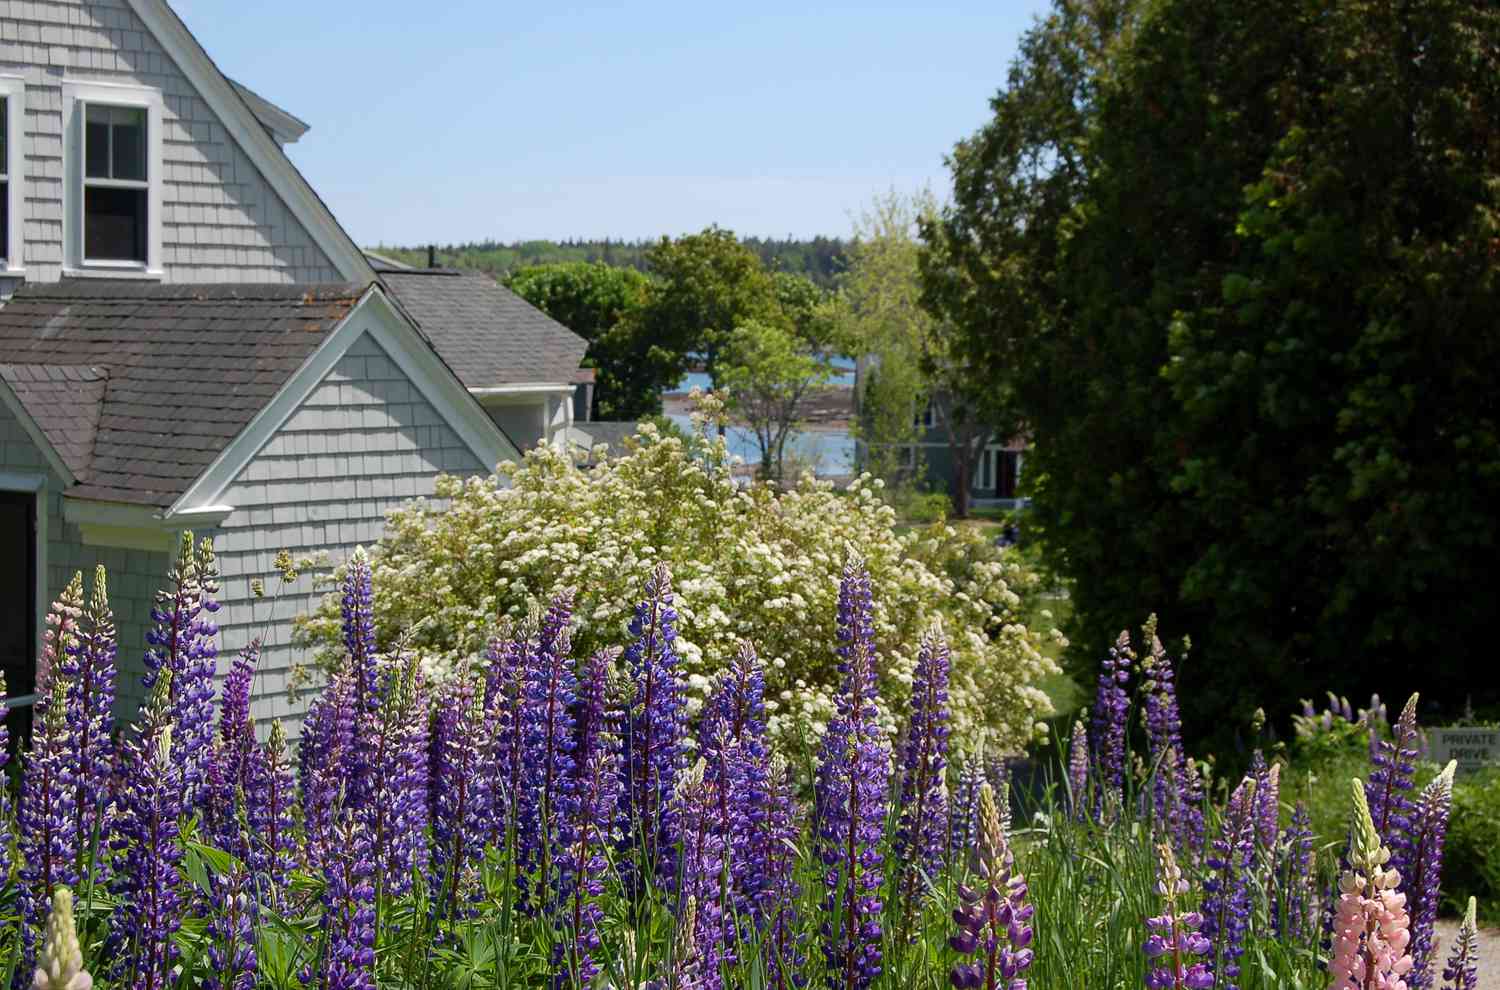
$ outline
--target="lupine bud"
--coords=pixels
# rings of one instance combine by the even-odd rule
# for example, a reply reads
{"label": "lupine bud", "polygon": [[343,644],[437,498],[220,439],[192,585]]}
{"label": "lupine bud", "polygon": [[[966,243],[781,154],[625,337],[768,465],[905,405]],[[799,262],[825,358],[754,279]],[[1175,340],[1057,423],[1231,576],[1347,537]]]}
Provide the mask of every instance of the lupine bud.
{"label": "lupine bud", "polygon": [[1447,990],[1477,990],[1478,980],[1478,934],[1476,914],[1476,899],[1471,896],[1468,901],[1467,908],[1452,949],[1448,963],[1443,972]]}
{"label": "lupine bud", "polygon": [[94,979],[83,967],[82,953],[74,921],[72,892],[66,887],[58,887],[54,892],[45,936],[32,982],[33,990],[90,990]]}

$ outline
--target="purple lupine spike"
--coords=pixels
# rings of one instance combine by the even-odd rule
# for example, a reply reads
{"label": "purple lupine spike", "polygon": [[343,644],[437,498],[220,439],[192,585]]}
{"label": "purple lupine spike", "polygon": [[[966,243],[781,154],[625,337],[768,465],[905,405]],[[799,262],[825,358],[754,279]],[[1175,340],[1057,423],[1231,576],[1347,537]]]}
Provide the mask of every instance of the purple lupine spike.
{"label": "purple lupine spike", "polygon": [[1458,930],[1448,962],[1444,969],[1445,990],[1478,990],[1478,961],[1479,953],[1476,898],[1469,897],[1466,912]]}
{"label": "purple lupine spike", "polygon": [[333,815],[335,807],[342,802],[342,782],[345,778],[344,767],[354,740],[354,720],[352,683],[346,672],[335,675],[309,709],[299,743],[299,775],[306,865],[314,869],[320,868],[333,843]]}
{"label": "purple lupine spike", "polygon": [[524,672],[529,662],[529,647],[524,636],[516,637],[507,633],[492,638],[486,653],[485,691],[486,737],[495,741],[483,757],[487,762],[483,771],[495,783],[486,843],[508,852],[518,825],[519,801],[524,765],[524,720],[521,716]]}
{"label": "purple lupine spike", "polygon": [[205,823],[221,849],[242,860],[248,859],[250,841],[241,826],[242,805],[251,786],[252,764],[258,752],[250,710],[250,692],[260,649],[259,640],[252,640],[236,657],[221,689],[218,731],[203,807]]}
{"label": "purple lupine spike", "polygon": [[803,890],[796,880],[797,848],[802,833],[801,818],[794,796],[794,784],[788,765],[779,758],[772,764],[766,810],[758,828],[762,884],[755,916],[762,934],[761,948],[769,990],[799,990],[807,982],[801,972],[808,962],[803,937],[799,929],[796,905]]}
{"label": "purple lupine spike", "polygon": [[1068,764],[1068,781],[1070,806],[1075,820],[1082,821],[1087,818],[1089,803],[1089,742],[1087,726],[1081,717],[1075,722],[1070,741]]}
{"label": "purple lupine spike", "polygon": [[268,904],[274,909],[279,909],[295,863],[296,847],[292,808],[295,800],[295,784],[280,723],[272,724],[269,740],[250,765],[250,783],[246,791],[246,816],[249,823],[251,840],[247,864],[253,875],[256,889],[265,891]]}
{"label": "purple lupine spike", "polygon": [[[7,685],[3,670],[0,670],[0,779],[4,779],[4,769],[9,759],[9,730],[6,723],[9,711]],[[10,851],[11,844],[7,835],[0,843],[0,877],[9,877],[11,868]],[[11,814],[9,786],[0,786],[0,823],[9,822]]]}
{"label": "purple lupine spike", "polygon": [[431,775],[434,798],[432,809],[434,896],[435,912],[439,918],[457,919],[478,891],[477,876],[484,849],[483,839],[490,814],[492,780],[482,773],[485,747],[483,699],[468,669],[461,671],[440,695],[434,720]]}
{"label": "purple lupine spike", "polygon": [[214,679],[217,665],[216,626],[211,617],[218,609],[217,568],[210,539],[195,547],[191,532],[183,532],[176,561],[168,573],[169,589],[158,592],[151,613],[155,626],[147,633],[146,671],[143,682],[149,692],[165,670],[172,671],[169,716],[173,724],[174,759],[182,769],[183,811],[188,815],[198,810],[208,779],[213,747]]}
{"label": "purple lupine spike", "polygon": [[1435,930],[1441,896],[1441,877],[1443,850],[1452,798],[1452,786],[1456,763],[1450,762],[1439,775],[1424,788],[1416,804],[1413,820],[1413,836],[1408,904],[1411,936],[1410,951],[1414,965],[1405,978],[1411,990],[1426,990],[1434,985],[1438,960],[1436,953]]}
{"label": "purple lupine spike", "polygon": [[[429,821],[429,716],[418,658],[413,655],[385,670],[373,712],[355,713],[359,739],[354,746],[365,769],[362,804],[345,801],[349,814],[367,831],[377,902],[384,895],[402,895],[411,889],[414,875],[427,869],[429,849],[424,835]],[[346,787],[352,782],[353,774],[344,778]]]}
{"label": "purple lupine spike", "polygon": [[243,865],[236,864],[227,875],[216,882],[216,900],[207,926],[211,941],[207,952],[209,969],[203,980],[204,990],[252,990],[256,986],[257,956],[254,926],[255,904],[249,892],[251,877]]}
{"label": "purple lupine spike", "polygon": [[1189,893],[1189,884],[1176,862],[1170,844],[1161,842],[1158,846],[1158,874],[1157,891],[1164,901],[1164,914],[1146,919],[1149,935],[1142,949],[1150,964],[1144,981],[1148,990],[1210,990],[1215,985],[1210,963],[1194,958],[1206,955],[1211,949],[1210,940],[1197,930],[1204,920],[1198,912],[1178,912],[1178,898]]}
{"label": "purple lupine spike", "polygon": [[322,987],[326,990],[375,990],[374,967],[375,960],[376,914],[375,868],[367,830],[357,821],[355,815],[340,806],[335,810],[331,841],[324,869],[326,881],[322,924],[325,947]]}
{"label": "purple lupine spike", "polygon": [[554,868],[559,846],[572,840],[564,833],[576,799],[571,786],[574,780],[575,710],[578,682],[572,667],[569,629],[573,600],[571,592],[565,591],[556,595],[538,628],[530,665],[524,675],[522,716],[524,755],[519,814],[518,858],[524,873],[535,874],[529,883],[522,877],[523,898],[532,910],[542,911],[550,898],[563,895],[555,887]]}
{"label": "purple lupine spike", "polygon": [[729,856],[733,911],[726,915],[725,944],[732,947],[739,937],[734,922],[737,917],[748,925],[754,922],[765,878],[762,820],[767,812],[769,761],[764,710],[764,674],[752,645],[741,643],[732,662],[721,678],[700,721],[699,748],[718,803],[712,823]]}
{"label": "purple lupine spike", "polygon": [[956,797],[952,803],[950,819],[950,836],[948,860],[950,866],[961,864],[972,850],[977,832],[979,787],[984,783],[983,738],[959,765]]}
{"label": "purple lupine spike", "polygon": [[1140,691],[1143,697],[1143,713],[1148,747],[1147,758],[1153,770],[1150,786],[1140,797],[1149,812],[1153,822],[1162,833],[1170,835],[1176,850],[1187,853],[1191,846],[1195,812],[1201,820],[1201,810],[1192,799],[1193,790],[1187,777],[1174,663],[1156,634],[1156,618],[1153,614],[1148,620],[1144,632],[1150,643],[1150,653],[1140,664]]}
{"label": "purple lupine spike", "polygon": [[1101,665],[1089,739],[1094,747],[1092,762],[1098,772],[1096,816],[1103,817],[1115,814],[1124,796],[1125,771],[1128,759],[1127,746],[1127,732],[1130,706],[1128,689],[1134,657],[1127,631],[1122,631]]}
{"label": "purple lupine spike", "polygon": [[829,969],[848,990],[868,987],[882,969],[881,928],[882,844],[891,766],[890,749],[877,724],[872,598],[868,573],[857,561],[845,565],[839,596],[838,617],[840,669],[845,678],[820,747],[815,791],[818,808],[818,846],[825,873],[824,955]]}
{"label": "purple lupine spike", "polygon": [[1372,768],[1365,786],[1372,817],[1379,835],[1391,854],[1389,868],[1406,877],[1411,876],[1411,855],[1414,805],[1409,796],[1414,780],[1418,730],[1416,715],[1418,695],[1414,693],[1404,707],[1393,729],[1391,741],[1380,739],[1372,745]]}
{"label": "purple lupine spike", "polygon": [[903,905],[902,938],[912,935],[911,924],[918,902],[941,869],[949,828],[945,780],[947,771],[949,646],[935,629],[922,638],[914,674],[912,708],[902,759],[900,814],[894,842],[894,858],[901,864],[900,893]]}
{"label": "purple lupine spike", "polygon": [[122,985],[155,990],[171,986],[178,952],[173,938],[182,921],[183,900],[179,870],[182,851],[179,839],[179,822],[183,814],[184,768],[174,757],[176,724],[171,717],[173,668],[164,666],[155,682],[152,697],[137,730],[125,741],[121,755],[123,781],[117,800],[113,845],[117,858],[110,885],[117,904],[109,927],[115,979]]}
{"label": "purple lupine spike", "polygon": [[959,929],[948,944],[961,955],[979,954],[976,961],[954,965],[949,980],[955,988],[1025,990],[1027,983],[1023,975],[1033,961],[1033,930],[1029,923],[1035,907],[1025,901],[1029,889],[1024,877],[1014,871],[1014,858],[1008,843],[999,804],[993,788],[986,782],[980,786],[978,840],[975,859],[983,887],[978,891],[959,885],[959,905],[952,914]]}
{"label": "purple lupine spike", "polygon": [[113,708],[115,697],[117,634],[108,600],[105,568],[97,566],[92,593],[79,621],[76,644],[68,651],[64,663],[69,679],[68,713],[69,734],[75,743],[78,772],[77,810],[80,872],[98,865],[108,787],[114,760],[111,736],[114,726]]}
{"label": "purple lupine spike", "polygon": [[[67,730],[65,710],[69,680],[60,663],[51,664],[35,706],[32,746],[23,762],[20,794],[17,810],[17,852],[19,860],[19,908],[21,917],[22,953],[17,979],[34,969],[38,941],[44,928],[53,893],[60,886],[75,886],[77,879],[78,838],[76,808],[78,785],[73,742]],[[57,627],[59,644],[72,642],[70,626],[65,622]]]}
{"label": "purple lupine spike", "polygon": [[1253,754],[1250,772],[1256,783],[1254,799],[1255,839],[1261,849],[1271,851],[1275,849],[1276,839],[1279,833],[1279,796],[1280,764],[1267,764],[1261,751],[1257,749]]}
{"label": "purple lupine spike", "polygon": [[1222,977],[1224,990],[1236,990],[1240,969],[1238,960],[1244,951],[1244,938],[1248,929],[1252,895],[1251,883],[1256,841],[1255,778],[1247,775],[1233,793],[1226,808],[1220,833],[1205,861],[1209,871],[1203,883],[1204,891],[1202,932],[1212,941],[1211,968]]}
{"label": "purple lupine spike", "polygon": [[363,546],[357,546],[351,555],[341,586],[342,595],[341,602],[342,633],[349,667],[354,677],[354,702],[356,713],[373,713],[377,704],[378,676],[376,661],[376,641],[374,623],[372,570]]}
{"label": "purple lupine spike", "polygon": [[676,901],[679,911],[686,911],[688,903],[695,904],[697,913],[694,937],[693,954],[700,964],[700,986],[705,990],[721,990],[723,985],[720,973],[723,965],[732,962],[731,951],[725,940],[727,906],[723,901],[725,864],[728,853],[725,840],[717,825],[719,816],[719,797],[715,783],[707,774],[705,761],[701,758],[683,774],[672,802],[673,841],[679,857],[679,882]]}
{"label": "purple lupine spike", "polygon": [[68,701],[72,688],[68,673],[69,657],[77,648],[83,600],[82,581],[80,574],[71,581],[46,614],[41,653],[38,659],[32,745],[22,762],[20,791],[18,796],[16,853],[19,859],[19,907],[22,939],[21,965],[15,970],[17,982],[34,968],[36,947],[47,918],[55,888],[76,884],[79,844],[77,805],[79,778],[75,741],[68,718]]}
{"label": "purple lupine spike", "polygon": [[1303,938],[1313,930],[1313,898],[1314,884],[1313,835],[1309,813],[1305,804],[1299,801],[1294,809],[1287,827],[1282,833],[1273,878],[1275,889],[1271,898],[1271,917],[1273,934],[1291,940]]}
{"label": "purple lupine spike", "polygon": [[637,605],[628,631],[633,640],[622,655],[635,689],[624,727],[626,823],[622,840],[626,851],[620,866],[634,894],[639,892],[650,875],[669,876],[673,873],[667,836],[671,833],[672,797],[686,762],[686,715],[685,688],[674,647],[677,615],[673,603],[670,573],[665,565],[657,566],[645,585],[645,599]]}
{"label": "purple lupine spike", "polygon": [[598,954],[603,946],[598,931],[603,914],[599,901],[604,892],[610,867],[608,855],[618,842],[619,806],[622,794],[619,712],[609,689],[609,671],[615,652],[607,650],[594,653],[586,663],[580,702],[579,741],[571,810],[574,819],[566,826],[567,844],[560,849],[559,864],[559,918],[569,935],[556,943],[554,956],[555,988],[591,988],[599,971]]}

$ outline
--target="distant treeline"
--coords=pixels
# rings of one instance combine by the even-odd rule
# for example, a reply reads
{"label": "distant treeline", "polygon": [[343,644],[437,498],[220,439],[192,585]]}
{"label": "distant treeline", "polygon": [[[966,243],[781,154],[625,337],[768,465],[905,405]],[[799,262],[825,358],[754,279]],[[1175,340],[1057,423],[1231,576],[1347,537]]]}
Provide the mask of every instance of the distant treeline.
{"label": "distant treeline", "polygon": [[[492,241],[436,246],[437,261],[440,266],[484,271],[503,276],[525,266],[578,261],[601,262],[614,266],[646,270],[644,252],[654,241],[647,240],[627,241],[606,239],[600,240],[571,239],[562,241],[536,240],[506,244]],[[743,237],[741,242],[758,254],[768,270],[802,274],[821,286],[830,287],[837,275],[844,270],[847,242],[842,239],[819,236],[808,240]],[[428,260],[427,247],[381,247],[372,249],[378,253],[413,266],[425,266]]]}

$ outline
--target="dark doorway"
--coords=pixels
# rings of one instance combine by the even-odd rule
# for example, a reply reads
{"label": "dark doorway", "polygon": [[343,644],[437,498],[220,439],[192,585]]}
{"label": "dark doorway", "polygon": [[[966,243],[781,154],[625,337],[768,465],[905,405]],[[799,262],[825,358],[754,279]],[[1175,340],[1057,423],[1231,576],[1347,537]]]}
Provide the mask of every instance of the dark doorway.
{"label": "dark doorway", "polygon": [[[0,670],[4,673],[9,698],[30,696],[35,688],[36,610],[36,572],[37,568],[35,514],[37,496],[29,493],[0,492]],[[27,705],[9,712],[6,717],[12,749],[29,735],[31,709]]]}

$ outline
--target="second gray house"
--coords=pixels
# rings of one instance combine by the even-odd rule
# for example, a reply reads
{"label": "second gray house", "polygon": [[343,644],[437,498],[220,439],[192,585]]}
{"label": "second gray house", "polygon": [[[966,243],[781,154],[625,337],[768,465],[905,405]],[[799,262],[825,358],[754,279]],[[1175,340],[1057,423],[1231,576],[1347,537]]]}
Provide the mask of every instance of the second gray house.
{"label": "second gray house", "polygon": [[44,610],[76,571],[106,565],[119,629],[122,705],[136,701],[152,594],[165,580],[171,549],[184,528],[212,537],[223,573],[221,666],[254,635],[267,643],[254,691],[255,716],[286,721],[294,734],[302,709],[284,690],[295,656],[289,619],[317,602],[307,578],[278,598],[256,599],[253,582],[276,588],[276,552],[325,553],[332,564],[381,536],[385,512],[408,498],[430,494],[439,473],[485,474],[533,444],[567,442],[585,342],[484,277],[383,265],[361,252],[284,153],[307,125],[222,74],[164,0],[58,0],[0,7],[0,435],[0,662],[14,698],[31,690]]}

